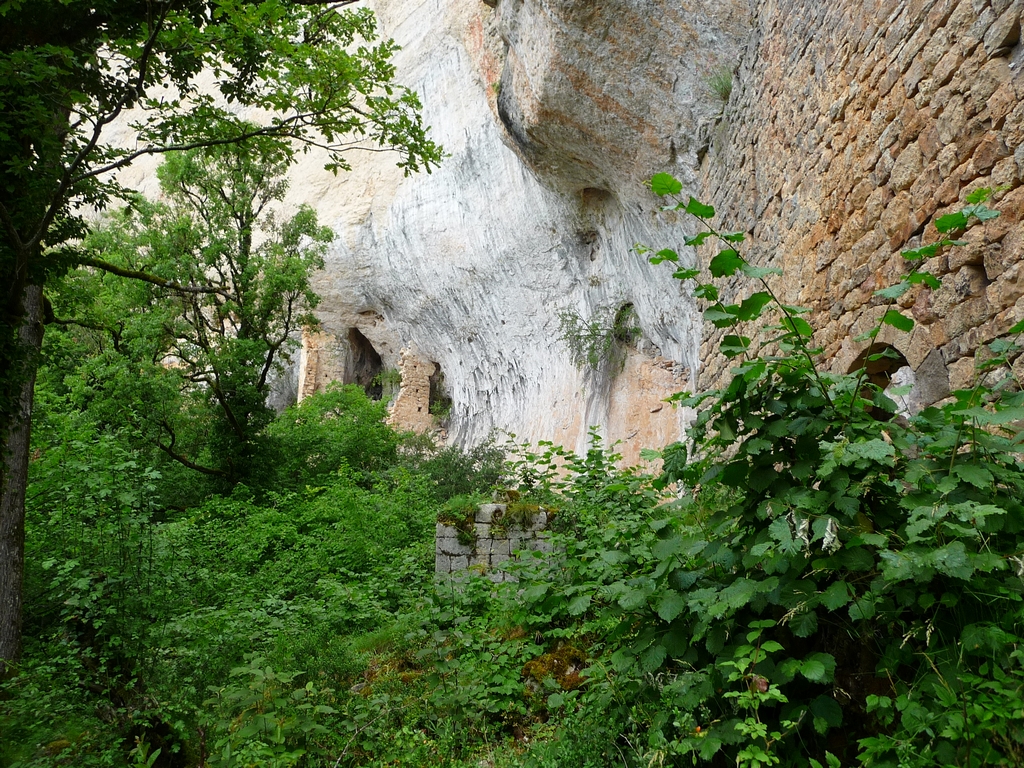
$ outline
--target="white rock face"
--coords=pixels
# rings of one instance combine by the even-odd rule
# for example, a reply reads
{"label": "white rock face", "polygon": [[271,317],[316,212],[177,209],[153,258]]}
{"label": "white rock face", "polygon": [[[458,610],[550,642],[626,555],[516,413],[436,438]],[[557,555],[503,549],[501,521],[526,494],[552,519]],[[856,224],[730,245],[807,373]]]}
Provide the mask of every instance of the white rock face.
{"label": "white rock face", "polygon": [[[731,65],[744,30],[746,2],[702,15],[699,3],[689,24],[663,0],[626,0],[580,15],[584,3],[503,0],[496,11],[475,0],[381,0],[375,4],[384,34],[399,41],[398,80],[419,92],[433,139],[451,155],[435,172],[404,178],[386,153],[352,154],[353,172],[334,177],[319,169],[319,157],[306,156],[294,174],[290,202],[311,202],[339,235],[316,286],[324,298],[320,309],[324,330],[344,341],[353,327],[369,339],[385,367],[397,367],[402,349],[440,366],[452,405],[448,436],[460,444],[476,443],[498,428],[525,438],[583,447],[589,425],[599,425],[608,439],[623,439],[626,458],[635,458],[640,447],[658,447],[680,435],[682,414],[659,401],[693,379],[700,331],[692,305],[665,264],[655,268],[630,250],[635,243],[681,249],[683,230],[641,183],[653,173],[668,169],[691,179],[702,135],[706,135],[718,108],[707,94],[706,77],[721,61]],[[558,311],[572,308],[587,318],[603,307],[613,312],[627,303],[634,305],[646,341],[618,375],[578,372],[559,336]]]}

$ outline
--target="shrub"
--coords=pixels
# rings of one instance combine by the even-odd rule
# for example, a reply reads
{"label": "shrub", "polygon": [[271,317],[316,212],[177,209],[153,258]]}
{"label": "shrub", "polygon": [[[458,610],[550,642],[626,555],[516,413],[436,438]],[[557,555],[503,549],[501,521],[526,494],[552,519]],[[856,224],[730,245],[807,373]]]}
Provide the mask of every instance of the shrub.
{"label": "shrub", "polygon": [[323,484],[344,465],[356,473],[363,484],[369,484],[373,472],[384,469],[396,461],[399,439],[397,433],[384,423],[387,403],[370,401],[362,389],[354,385],[331,385],[324,391],[307,397],[300,403],[285,410],[268,428],[267,432],[273,443],[272,451],[264,460],[267,471],[262,486],[279,490],[294,489]]}

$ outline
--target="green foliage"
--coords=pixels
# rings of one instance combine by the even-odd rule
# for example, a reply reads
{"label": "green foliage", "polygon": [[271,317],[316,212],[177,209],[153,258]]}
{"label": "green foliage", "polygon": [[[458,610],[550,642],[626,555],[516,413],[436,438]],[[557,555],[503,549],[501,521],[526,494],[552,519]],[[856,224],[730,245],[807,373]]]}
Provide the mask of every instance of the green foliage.
{"label": "green foliage", "polygon": [[458,496],[474,496],[485,502],[484,496],[500,483],[505,467],[505,451],[492,437],[471,448],[463,449],[456,446],[437,446],[426,436],[407,436],[400,449],[401,464],[412,473],[425,475],[433,490],[434,499],[441,503]]}
{"label": "green foliage", "polygon": [[239,681],[214,690],[214,696],[205,703],[219,711],[221,716],[215,725],[218,735],[210,764],[222,768],[241,768],[255,764],[272,768],[284,768],[308,762],[308,756],[317,755],[325,756],[321,744],[329,730],[322,724],[326,717],[337,712],[327,701],[334,701],[331,689],[318,689],[312,681],[302,684],[297,679],[302,673],[274,671],[261,657],[251,656],[246,665],[232,670],[230,675]]}
{"label": "green foliage", "polygon": [[97,270],[75,272],[53,299],[61,314],[70,313],[78,327],[74,335],[93,352],[78,371],[84,383],[75,387],[78,400],[113,423],[128,410],[130,422],[172,458],[189,467],[234,481],[248,476],[264,430],[273,415],[265,403],[273,380],[298,344],[296,332],[317,323],[311,312],[320,300],[309,285],[312,272],[323,265],[323,254],[334,233],[318,225],[314,211],[306,206],[286,220],[278,222],[269,206],[282,200],[287,187],[284,177],[293,153],[278,142],[259,137],[240,144],[183,153],[167,159],[157,172],[168,203],[151,203],[140,198],[87,238],[84,246],[103,256],[89,261]]}
{"label": "green foliage", "polygon": [[722,65],[709,74],[707,81],[708,87],[713,95],[723,103],[727,103],[732,93],[734,76],[732,67],[727,65]]}
{"label": "green foliage", "polygon": [[370,401],[360,387],[353,385],[331,385],[325,390],[305,398],[300,403],[285,410],[267,429],[273,467],[262,482],[268,488],[299,490],[324,483],[344,467],[369,484],[373,475],[396,462],[400,437],[384,423],[387,403]]}
{"label": "green foliage", "polygon": [[[394,41],[379,42],[373,13],[316,2],[215,0],[198,4],[169,0],[141,3],[74,0],[7,0],[0,5],[3,32],[0,49],[0,251],[0,407],[0,442],[19,426],[27,436],[29,415],[21,412],[22,390],[31,386],[39,360],[43,289],[70,269],[93,261],[80,245],[88,230],[82,212],[105,208],[112,200],[129,196],[110,174],[143,156],[271,139],[323,148],[329,170],[348,169],[345,152],[354,147],[395,150],[406,173],[437,165],[442,150],[427,138],[416,95],[394,83]],[[27,445],[1,446],[4,531],[22,530]],[[15,660],[20,652],[20,594],[0,602],[1,664]],[[211,467],[232,481],[249,471],[247,450],[228,458],[214,436]],[[12,535],[1,565],[6,583],[19,584],[23,555],[20,535]],[[233,381],[225,390],[238,394],[242,412],[258,415],[262,401],[253,397],[248,381]],[[232,423],[228,449],[249,445],[248,418]],[[111,136],[111,125],[124,120],[136,135],[131,145]],[[239,359],[256,360],[258,350],[240,350]],[[241,115],[259,115],[264,121],[256,127]],[[217,404],[236,404],[223,392]],[[9,448],[17,448],[17,459],[8,462]],[[162,404],[160,391],[149,402]],[[163,444],[170,453],[181,446]]]}
{"label": "green foliage", "polygon": [[[48,371],[43,378],[30,519],[31,653],[20,674],[0,688],[0,726],[19,743],[0,745],[5,766],[163,764],[342,766],[627,766],[687,765],[796,766],[1009,766],[1021,764],[1024,735],[1024,470],[1017,427],[1024,414],[1024,392],[1003,376],[1020,351],[1009,336],[990,344],[976,385],[907,420],[863,370],[840,376],[819,371],[804,310],[776,302],[765,272],[744,260],[741,235],[706,229],[688,240],[723,244],[708,271],[715,277],[752,276],[759,290],[732,305],[668,248],[654,254],[716,309],[735,366],[722,389],[673,399],[698,410],[687,441],[665,447],[657,475],[624,467],[595,431],[582,455],[549,443],[519,449],[503,471],[493,443],[467,452],[392,433],[382,423],[383,411],[356,387],[331,389],[286,412],[265,431],[279,452],[258,488],[241,485],[181,511],[163,505],[163,478],[130,432],[112,430],[66,404],[73,387]],[[471,515],[498,483],[513,515],[555,508],[551,553],[529,553],[507,568],[516,581],[496,583],[471,571],[432,581],[432,531],[439,516],[471,530]],[[912,253],[904,279],[876,295],[889,303],[931,278]],[[967,224],[992,218],[983,195],[968,201]],[[750,320],[773,325],[758,343],[739,335]],[[883,324],[902,327],[889,306],[864,340],[870,346]],[[673,196],[683,187],[672,177],[654,177],[651,188]],[[712,209],[692,199],[676,206],[707,219]]]}
{"label": "green foliage", "polygon": [[599,308],[588,322],[576,310],[565,310],[559,313],[559,338],[568,348],[574,364],[580,370],[587,368],[596,371],[607,369],[614,374],[621,371],[625,364],[627,349],[636,344],[642,333],[633,305],[625,304],[613,313],[609,308]]}

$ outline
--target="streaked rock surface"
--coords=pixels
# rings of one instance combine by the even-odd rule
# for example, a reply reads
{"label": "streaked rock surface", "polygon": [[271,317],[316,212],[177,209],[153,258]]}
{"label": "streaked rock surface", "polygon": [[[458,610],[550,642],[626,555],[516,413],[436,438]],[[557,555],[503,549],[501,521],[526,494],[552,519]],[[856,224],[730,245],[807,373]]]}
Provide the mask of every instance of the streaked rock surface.
{"label": "streaked rock surface", "polygon": [[[630,250],[635,243],[679,247],[683,235],[678,225],[661,214],[642,181],[661,169],[694,178],[700,146],[722,105],[707,93],[710,72],[737,60],[746,3],[734,3],[705,17],[694,2],[689,22],[675,24],[688,15],[661,2],[624,1],[604,8],[600,30],[570,3],[503,2],[496,11],[479,2],[393,0],[376,4],[383,31],[404,46],[398,58],[399,79],[420,93],[433,136],[451,155],[433,174],[404,178],[386,154],[353,153],[353,172],[333,177],[319,170],[315,156],[304,157],[293,180],[292,200],[312,202],[340,236],[318,281],[324,330],[341,340],[355,327],[375,347],[384,368],[397,368],[403,354],[437,365],[452,406],[447,431],[459,444],[479,441],[498,428],[528,440],[551,439],[571,447],[583,446],[589,425],[597,425],[633,459],[640,447],[664,444],[678,436],[682,415],[659,401],[689,384],[700,338],[693,307],[665,266],[658,270]],[[558,312],[572,308],[586,318],[601,310],[613,311],[633,303],[645,337],[622,371],[578,372],[559,338]],[[610,25],[631,18],[628,37]]]}

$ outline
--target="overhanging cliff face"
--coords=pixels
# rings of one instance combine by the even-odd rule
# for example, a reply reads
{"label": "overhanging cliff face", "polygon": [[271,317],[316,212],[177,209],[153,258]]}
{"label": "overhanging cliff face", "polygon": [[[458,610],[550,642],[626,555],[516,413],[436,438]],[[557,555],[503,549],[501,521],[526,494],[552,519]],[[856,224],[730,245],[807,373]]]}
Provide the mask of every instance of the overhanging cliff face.
{"label": "overhanging cliff face", "polygon": [[[691,303],[665,269],[657,270],[630,249],[638,242],[660,247],[680,244],[680,225],[663,217],[642,181],[661,169],[694,179],[701,145],[721,107],[706,85],[713,70],[736,63],[745,33],[746,3],[718,4],[714,12],[650,0],[624,0],[596,8],[590,3],[503,1],[495,11],[482,3],[397,0],[376,5],[383,32],[402,44],[397,78],[420,93],[433,136],[451,155],[434,174],[403,178],[386,155],[353,156],[354,171],[334,179],[319,171],[314,157],[303,161],[293,182],[292,199],[311,201],[339,236],[317,285],[325,300],[320,309],[325,335],[309,341],[301,388],[330,368],[332,378],[347,379],[345,340],[356,327],[388,369],[398,367],[403,358],[439,368],[452,406],[448,424],[451,438],[461,443],[480,441],[496,428],[529,440],[549,439],[574,448],[584,445],[588,426],[597,425],[633,459],[640,447],[659,446],[680,435],[681,415],[660,401],[689,384],[701,335]],[[570,308],[586,318],[633,304],[644,336],[620,371],[579,372],[559,336],[559,312]]]}
{"label": "overhanging cliff face", "polygon": [[[659,400],[694,381],[699,359],[703,387],[729,371],[711,332],[703,339],[697,311],[672,278],[630,251],[634,243],[677,248],[686,260],[711,258],[679,247],[687,224],[659,211],[643,180],[667,170],[718,208],[723,228],[748,232],[747,255],[756,263],[784,268],[776,288],[788,301],[809,306],[827,367],[846,371],[866,355],[866,343],[854,340],[885,312],[874,292],[899,280],[906,267],[900,251],[937,240],[933,219],[956,208],[967,192],[982,186],[994,187],[1002,217],[969,234],[970,247],[936,257],[927,265],[942,281],[941,289],[918,286],[899,301],[917,325],[909,335],[888,327],[878,341],[898,350],[917,407],[971,382],[986,345],[1024,317],[1024,187],[1024,55],[1020,46],[1021,4],[1012,0],[777,0],[762,3],[643,0],[499,0],[495,9],[476,2],[379,0],[382,30],[403,44],[398,77],[421,93],[434,136],[452,155],[434,175],[403,179],[381,154],[360,160],[352,174],[322,183],[311,161],[295,192],[314,203],[341,235],[322,280],[324,327],[339,340],[356,326],[388,367],[398,365],[402,351],[418,372],[441,369],[452,404],[450,434],[462,444],[482,439],[493,427],[580,448],[589,425],[599,425],[610,439],[624,439],[626,457],[679,436],[680,416]],[[620,372],[579,373],[558,334],[558,312],[570,308],[585,318],[633,304],[645,337]],[[736,67],[739,75],[727,105],[709,87],[716,73]],[[413,422],[427,404],[403,403],[404,423]],[[727,294],[738,298],[751,288],[738,283]],[[1024,380],[1024,357],[1014,367]]]}

